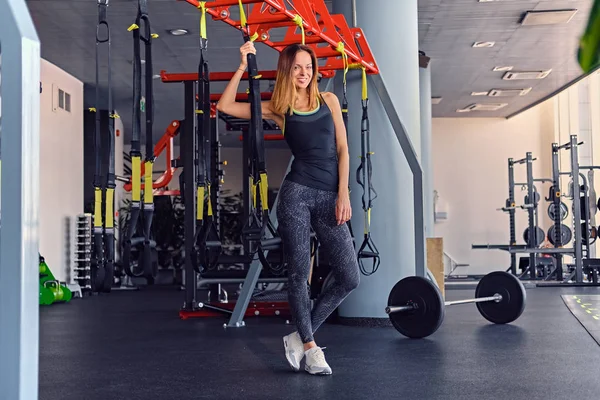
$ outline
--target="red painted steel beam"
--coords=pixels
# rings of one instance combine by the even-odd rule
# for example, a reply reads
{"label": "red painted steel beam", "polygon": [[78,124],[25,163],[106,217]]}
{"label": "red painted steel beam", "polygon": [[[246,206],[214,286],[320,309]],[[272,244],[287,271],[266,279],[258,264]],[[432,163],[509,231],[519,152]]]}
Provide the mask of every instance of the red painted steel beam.
{"label": "red painted steel beam", "polygon": [[[249,96],[247,93],[237,93],[235,99],[237,101],[247,101]],[[223,94],[218,93],[216,94],[211,94],[209,99],[213,102],[218,102]],[[270,100],[272,96],[272,92],[265,92],[261,93],[261,100]]]}
{"label": "red painted steel beam", "polygon": [[[167,83],[178,83],[186,81],[198,81],[198,73],[169,73],[165,70],[161,70],[160,74],[162,82]],[[215,82],[219,81],[226,82],[231,80],[235,72],[213,72],[208,75],[211,82]],[[277,73],[276,71],[261,71],[261,80],[275,80]],[[324,78],[330,78],[334,76],[334,70],[330,68],[323,71],[320,67],[319,71]],[[248,80],[248,74],[247,72],[242,75],[243,80]]]}
{"label": "red painted steel beam", "polygon": [[[350,28],[343,15],[331,15],[328,10],[323,0],[293,0],[293,9],[288,9],[284,0],[242,0],[247,14],[247,24],[250,36],[257,34],[256,42],[261,42],[279,51],[291,43],[301,43],[301,35],[299,27],[295,24],[294,19],[297,14],[301,17],[305,35],[305,43],[314,48],[320,58],[326,58],[325,66],[319,67],[319,71],[336,70],[343,69],[344,65],[337,50],[339,43],[343,43],[350,64],[357,64],[366,69],[368,74],[378,74],[379,70],[364,34],[359,28]],[[206,2],[207,12],[215,20],[220,20],[236,28],[241,29],[240,21],[231,19],[230,6],[238,7],[238,0],[218,0]],[[270,38],[269,29],[283,26],[289,26],[284,39],[280,42],[272,42]],[[198,0],[185,0],[189,4],[198,7]],[[328,47],[317,47],[317,44],[328,43]],[[252,4],[251,12],[246,10]]]}
{"label": "red painted steel beam", "polygon": [[[285,139],[283,134],[264,134],[264,140],[267,141],[280,141]],[[243,141],[243,135],[239,135],[239,141]]]}

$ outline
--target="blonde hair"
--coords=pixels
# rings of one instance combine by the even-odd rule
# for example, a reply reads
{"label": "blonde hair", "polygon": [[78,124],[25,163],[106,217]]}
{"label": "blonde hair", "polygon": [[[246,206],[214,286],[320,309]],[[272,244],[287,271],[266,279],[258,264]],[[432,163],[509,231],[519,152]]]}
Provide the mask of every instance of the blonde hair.
{"label": "blonde hair", "polygon": [[310,55],[312,62],[312,77],[307,89],[309,97],[309,103],[310,109],[316,108],[318,104],[318,97],[319,93],[317,80],[318,70],[318,65],[315,53],[311,47],[299,44],[295,44],[286,47],[281,53],[278,60],[277,71],[277,76],[271,100],[271,108],[274,113],[281,115],[288,113],[291,115],[297,92],[295,85],[292,79],[292,73],[296,54],[301,51],[305,51]]}

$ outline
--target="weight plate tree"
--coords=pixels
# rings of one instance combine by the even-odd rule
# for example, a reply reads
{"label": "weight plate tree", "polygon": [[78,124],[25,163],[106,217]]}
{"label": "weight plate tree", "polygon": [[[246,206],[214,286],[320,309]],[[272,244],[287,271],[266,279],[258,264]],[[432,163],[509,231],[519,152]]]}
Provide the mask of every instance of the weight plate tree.
{"label": "weight plate tree", "polygon": [[504,271],[495,271],[484,276],[477,286],[475,293],[476,297],[471,299],[444,302],[440,291],[432,282],[425,278],[412,276],[400,280],[392,289],[388,298],[388,305],[385,310],[396,330],[408,338],[424,338],[434,333],[441,325],[445,316],[445,306],[472,303],[476,303],[480,314],[488,321],[498,324],[506,324],[514,321],[524,312],[526,301],[526,295],[524,287],[517,277]]}

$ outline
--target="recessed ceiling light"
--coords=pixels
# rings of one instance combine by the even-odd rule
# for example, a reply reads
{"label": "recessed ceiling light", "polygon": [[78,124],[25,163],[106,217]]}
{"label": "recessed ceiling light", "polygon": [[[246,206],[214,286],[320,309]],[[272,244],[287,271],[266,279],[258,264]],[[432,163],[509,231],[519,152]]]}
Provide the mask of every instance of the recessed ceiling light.
{"label": "recessed ceiling light", "polygon": [[483,111],[496,111],[508,105],[508,103],[494,103],[490,104],[472,104],[462,109],[457,109],[456,112],[460,112]]}
{"label": "recessed ceiling light", "polygon": [[538,25],[561,24],[565,24],[569,22],[577,12],[577,9],[563,9],[559,10],[551,10],[529,11],[526,12],[521,22],[522,25]]}
{"label": "recessed ceiling light", "polygon": [[185,29],[177,28],[179,29],[172,29],[167,31],[172,35],[177,36],[181,36],[185,35],[189,33],[189,31]]}
{"label": "recessed ceiling light", "polygon": [[499,72],[510,71],[515,67],[511,66],[497,66],[492,70],[495,72]]}
{"label": "recessed ceiling light", "polygon": [[473,92],[472,91],[471,96],[484,96],[488,95],[489,92],[488,91],[485,91],[481,92]]}
{"label": "recessed ceiling light", "polygon": [[161,75],[160,74],[156,74],[151,77],[156,80],[157,79],[161,79]]}
{"label": "recessed ceiling light", "polygon": [[495,42],[489,41],[479,41],[474,43],[473,43],[472,47],[477,48],[486,48],[493,47],[495,44]]}
{"label": "recessed ceiling light", "polygon": [[432,97],[431,99],[431,103],[434,104],[438,104],[442,101],[442,97]]}
{"label": "recessed ceiling light", "polygon": [[512,80],[535,79],[544,79],[550,74],[552,70],[548,69],[549,70],[531,71],[522,71],[506,72],[503,76],[502,80]]}

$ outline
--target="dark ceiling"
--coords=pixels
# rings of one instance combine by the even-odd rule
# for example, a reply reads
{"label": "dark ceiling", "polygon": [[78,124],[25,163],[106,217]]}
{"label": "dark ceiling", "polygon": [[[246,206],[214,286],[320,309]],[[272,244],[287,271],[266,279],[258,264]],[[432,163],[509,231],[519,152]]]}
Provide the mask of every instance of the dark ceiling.
{"label": "dark ceiling", "polygon": [[[419,0],[419,23],[420,47],[432,60],[432,95],[442,100],[433,106],[433,117],[508,117],[544,98],[580,76],[581,71],[576,62],[576,51],[579,37],[585,27],[593,0]],[[86,89],[86,108],[94,98],[95,66],[95,36],[97,17],[97,0],[27,0],[28,5],[41,41],[42,57],[83,81]],[[153,43],[154,74],[164,70],[171,72],[191,72],[196,71],[199,57],[198,44],[199,14],[197,9],[185,2],[173,0],[149,0],[149,13],[154,31],[160,35]],[[132,102],[132,34],[126,30],[135,21],[138,0],[110,0],[109,15],[112,38],[112,64],[115,107],[119,110],[126,128],[126,137],[130,131]],[[239,47],[242,43],[240,32],[226,24],[208,19],[209,55],[212,71],[231,71],[239,64]],[[166,84],[157,79],[154,86],[155,106],[155,138],[160,137],[170,120],[183,118],[183,88],[181,84]],[[551,71],[544,79],[503,80],[507,71],[494,71],[495,67],[513,67],[509,73],[520,72]],[[277,52],[258,43],[260,69],[275,69]],[[522,23],[527,11],[576,10],[559,14],[545,13],[542,17],[556,21],[562,18],[564,22],[549,24],[532,24],[540,14],[527,15],[526,24]],[[474,104],[490,105],[495,103],[507,104],[496,111],[456,112]],[[176,28],[188,29],[191,34],[173,37],[167,30]],[[494,42],[493,47],[473,48],[474,42]],[[493,89],[518,89],[510,92],[497,92],[502,96],[489,96]],[[213,83],[212,92],[221,92],[225,84]],[[237,7],[231,7],[233,18]]]}

